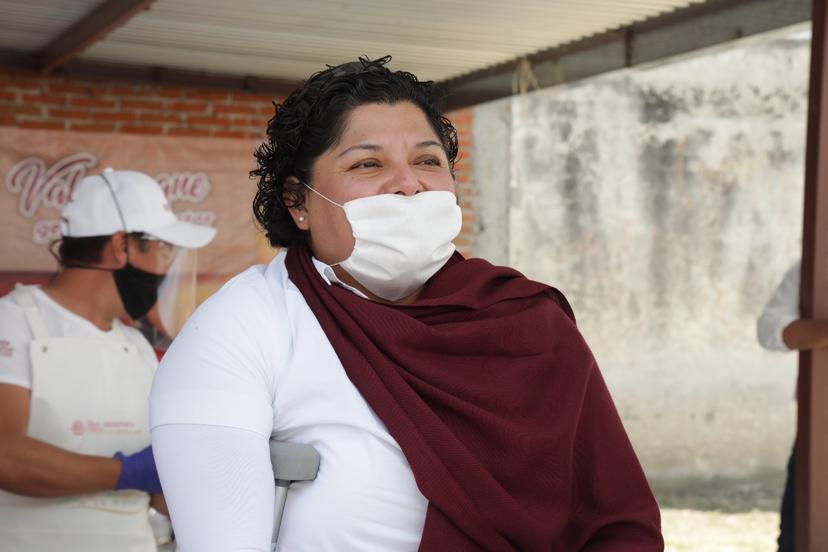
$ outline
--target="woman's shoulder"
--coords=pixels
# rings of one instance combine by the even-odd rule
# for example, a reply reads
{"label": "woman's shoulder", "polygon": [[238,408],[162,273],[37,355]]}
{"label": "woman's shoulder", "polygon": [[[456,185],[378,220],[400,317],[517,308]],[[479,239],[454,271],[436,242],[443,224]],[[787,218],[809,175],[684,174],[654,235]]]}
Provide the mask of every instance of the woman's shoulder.
{"label": "woman's shoulder", "polygon": [[255,265],[234,276],[204,302],[203,306],[213,310],[241,311],[245,312],[265,310],[269,312],[281,304],[285,285],[286,270],[284,266],[283,254],[279,254],[268,264]]}
{"label": "woman's shoulder", "polygon": [[[199,306],[190,317],[171,345],[162,361],[162,371],[173,372],[172,365],[177,371],[186,372],[196,367],[200,372],[206,374],[212,366],[214,374],[223,374],[228,371],[235,373],[269,373],[279,357],[287,350],[290,333],[288,311],[279,291],[279,283],[273,281],[276,274],[269,273],[270,265],[255,265],[235,276]],[[268,381],[272,379],[270,375],[265,375],[264,380]]]}

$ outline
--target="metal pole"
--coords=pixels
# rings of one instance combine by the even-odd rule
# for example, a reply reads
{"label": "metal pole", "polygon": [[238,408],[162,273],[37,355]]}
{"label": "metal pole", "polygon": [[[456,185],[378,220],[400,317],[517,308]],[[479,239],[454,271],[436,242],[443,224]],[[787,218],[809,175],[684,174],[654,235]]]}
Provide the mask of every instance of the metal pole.
{"label": "metal pole", "polygon": [[[825,0],[813,0],[811,60],[805,178],[802,273],[800,307],[803,318],[828,319],[828,64],[826,52],[826,26],[828,15]],[[828,447],[828,349],[801,352],[800,361],[798,397],[798,430],[795,474],[796,496],[795,510],[796,520],[796,552],[815,552],[828,551]]]}

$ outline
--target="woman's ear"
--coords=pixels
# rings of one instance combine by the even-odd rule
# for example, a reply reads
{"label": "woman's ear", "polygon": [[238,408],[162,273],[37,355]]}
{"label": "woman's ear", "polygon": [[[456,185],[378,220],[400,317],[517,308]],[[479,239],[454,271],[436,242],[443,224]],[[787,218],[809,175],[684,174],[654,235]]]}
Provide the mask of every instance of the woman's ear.
{"label": "woman's ear", "polygon": [[306,207],[306,195],[304,192],[304,187],[297,177],[291,176],[286,179],[282,198],[283,202],[292,216],[294,222],[298,228],[305,231],[309,230],[309,226],[308,213]]}

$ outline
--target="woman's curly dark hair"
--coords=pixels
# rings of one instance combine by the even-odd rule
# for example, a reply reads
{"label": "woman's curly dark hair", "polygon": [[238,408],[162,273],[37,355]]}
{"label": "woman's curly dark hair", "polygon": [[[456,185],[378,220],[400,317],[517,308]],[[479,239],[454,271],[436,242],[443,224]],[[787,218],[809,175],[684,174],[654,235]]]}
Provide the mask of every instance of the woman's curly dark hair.
{"label": "woman's curly dark hair", "polygon": [[432,81],[419,81],[415,75],[402,71],[391,71],[386,65],[392,57],[387,56],[374,60],[361,56],[358,61],[332,66],[311,76],[300,89],[293,91],[282,104],[275,104],[275,116],[268,122],[267,133],[268,138],[256,151],[257,168],[249,173],[252,178],[258,179],[258,190],[253,201],[254,215],[272,246],[286,246],[307,241],[307,233],[296,226],[287,209],[302,206],[305,198],[305,189],[299,184],[292,184],[286,180],[292,176],[312,186],[312,167],[320,155],[336,144],[341,137],[349,112],[362,105],[374,103],[393,104],[408,101],[420,108],[440,140],[446,153],[452,173],[458,150],[457,133],[450,121],[442,116],[436,105]]}

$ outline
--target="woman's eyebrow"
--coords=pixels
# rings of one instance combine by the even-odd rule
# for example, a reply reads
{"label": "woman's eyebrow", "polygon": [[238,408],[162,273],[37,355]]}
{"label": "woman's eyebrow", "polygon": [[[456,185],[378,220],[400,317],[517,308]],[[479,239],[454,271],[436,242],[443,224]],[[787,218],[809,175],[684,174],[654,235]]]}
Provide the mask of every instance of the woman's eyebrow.
{"label": "woman's eyebrow", "polygon": [[382,151],[382,147],[378,145],[374,144],[357,144],[346,149],[336,156],[337,158],[341,157],[346,154],[354,150]]}
{"label": "woman's eyebrow", "polygon": [[420,148],[424,148],[428,147],[435,146],[442,148],[442,144],[439,142],[432,140],[427,140],[429,141],[424,141],[417,144],[416,145],[415,147]]}
{"label": "woman's eyebrow", "polygon": [[[375,144],[365,143],[367,144],[357,144],[349,147],[336,156],[337,158],[341,157],[354,150],[365,150],[374,152],[383,150],[382,146]],[[436,146],[442,148],[442,144],[440,142],[432,140],[428,140],[416,144],[415,147],[419,149]]]}

